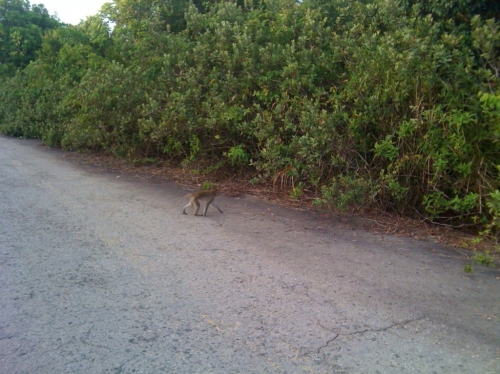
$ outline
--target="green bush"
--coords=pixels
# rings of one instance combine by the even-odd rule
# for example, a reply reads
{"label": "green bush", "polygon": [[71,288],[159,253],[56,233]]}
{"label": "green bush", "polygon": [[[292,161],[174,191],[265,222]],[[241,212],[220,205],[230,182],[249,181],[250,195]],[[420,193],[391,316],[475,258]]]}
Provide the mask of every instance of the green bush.
{"label": "green bush", "polygon": [[[315,202],[346,209],[352,204],[369,204],[458,226],[473,225],[487,235],[500,232],[500,146],[500,24],[494,17],[500,7],[490,0],[418,1],[273,0],[172,3],[170,8],[154,0],[132,0],[105,7],[105,12],[77,26],[57,29],[45,34],[37,59],[12,78],[4,77],[0,91],[0,131],[18,136],[39,137],[49,144],[74,149],[100,149],[137,160],[167,158],[190,164],[208,159],[208,171],[223,167],[256,169],[261,179],[290,189],[293,199],[313,190],[318,197]],[[116,23],[112,33],[108,29],[106,17]]]}

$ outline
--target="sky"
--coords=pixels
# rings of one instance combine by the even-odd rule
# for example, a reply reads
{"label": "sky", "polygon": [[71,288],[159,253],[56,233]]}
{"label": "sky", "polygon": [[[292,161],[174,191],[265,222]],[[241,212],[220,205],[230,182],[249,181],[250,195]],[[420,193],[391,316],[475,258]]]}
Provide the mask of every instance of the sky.
{"label": "sky", "polygon": [[62,22],[77,25],[81,20],[85,20],[87,16],[96,15],[99,11],[104,3],[112,1],[110,0],[31,0],[29,4],[43,4],[50,14],[54,15],[56,12],[58,17]]}

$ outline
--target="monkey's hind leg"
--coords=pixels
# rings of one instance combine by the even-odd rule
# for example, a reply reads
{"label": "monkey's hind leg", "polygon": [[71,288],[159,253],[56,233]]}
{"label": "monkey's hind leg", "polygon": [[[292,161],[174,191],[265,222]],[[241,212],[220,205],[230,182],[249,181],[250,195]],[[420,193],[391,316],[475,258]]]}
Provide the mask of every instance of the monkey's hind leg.
{"label": "monkey's hind leg", "polygon": [[186,208],[189,208],[187,207],[191,206],[191,202],[189,202],[185,207],[184,205],[183,212],[182,213],[186,215],[187,215],[186,210],[185,212]]}
{"label": "monkey's hind leg", "polygon": [[194,212],[194,216],[197,216],[200,209],[200,204],[198,200],[196,199],[192,199],[192,202],[195,207]]}
{"label": "monkey's hind leg", "polygon": [[217,209],[222,215],[223,213],[223,212],[213,201],[208,203],[207,203],[205,207],[204,217],[205,216],[206,216],[209,205],[211,205]]}

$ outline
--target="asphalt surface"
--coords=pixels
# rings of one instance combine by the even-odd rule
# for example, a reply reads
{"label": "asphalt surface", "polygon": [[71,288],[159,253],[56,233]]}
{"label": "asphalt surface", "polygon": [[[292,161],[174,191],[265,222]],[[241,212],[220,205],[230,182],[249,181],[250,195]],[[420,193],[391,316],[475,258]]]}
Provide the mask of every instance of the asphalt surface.
{"label": "asphalt surface", "polygon": [[39,142],[0,137],[0,373],[500,373],[500,284],[498,268],[477,266],[473,274],[462,272],[467,260],[458,252],[429,242],[367,233],[338,218],[327,218],[305,211],[284,208],[250,198],[218,198],[217,202],[224,214],[210,208],[207,218],[181,214],[182,206],[174,206],[186,191],[170,182],[99,170],[73,162],[68,153],[43,147]]}

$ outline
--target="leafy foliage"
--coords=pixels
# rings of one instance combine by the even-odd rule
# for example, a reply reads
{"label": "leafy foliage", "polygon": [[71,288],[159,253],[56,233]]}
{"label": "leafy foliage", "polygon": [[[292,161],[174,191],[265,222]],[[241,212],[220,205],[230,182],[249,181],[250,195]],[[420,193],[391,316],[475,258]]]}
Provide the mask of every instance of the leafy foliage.
{"label": "leafy foliage", "polygon": [[[101,13],[74,27],[60,28],[45,34],[37,59],[0,88],[0,130],[11,135],[40,137],[50,144],[75,149],[99,149],[134,158],[156,159],[164,157],[190,163],[201,158],[211,160],[215,168],[254,168],[261,177],[290,188],[291,197],[299,197],[306,191],[317,191],[317,202],[344,209],[353,204],[370,204],[459,226],[472,224],[487,234],[500,232],[500,81],[500,37],[497,2],[458,0],[395,1],[253,0],[200,2],[141,0],[117,0],[104,6]],[[114,22],[112,33],[107,23]]]}
{"label": "leafy foliage", "polygon": [[47,10],[42,4],[31,6],[28,0],[0,0],[0,76],[13,74],[17,68],[22,68],[35,59],[35,55],[42,43],[42,37],[45,31],[57,28],[61,25],[57,19],[49,15]]}

